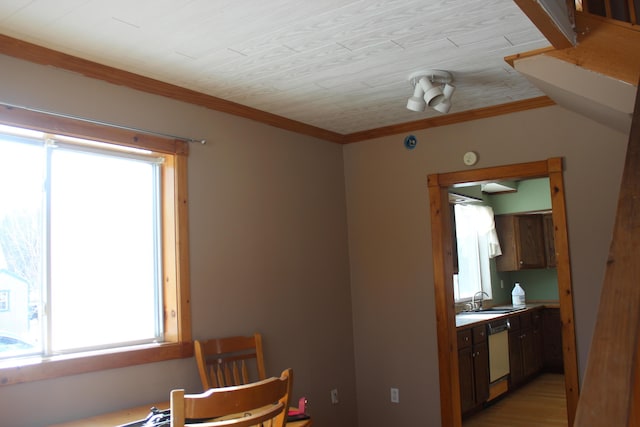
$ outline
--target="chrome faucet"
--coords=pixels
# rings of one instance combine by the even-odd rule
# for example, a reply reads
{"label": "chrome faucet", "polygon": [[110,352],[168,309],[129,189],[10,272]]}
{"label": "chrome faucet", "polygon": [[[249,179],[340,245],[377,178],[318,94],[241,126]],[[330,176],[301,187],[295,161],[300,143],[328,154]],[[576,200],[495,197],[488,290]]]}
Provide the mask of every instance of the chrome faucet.
{"label": "chrome faucet", "polygon": [[[480,292],[476,292],[472,297],[472,303],[471,301],[472,310],[478,310],[482,308],[483,296],[483,294],[489,297],[488,293],[487,293],[483,291],[478,291]],[[479,293],[480,295],[480,301],[478,305],[476,306],[477,302],[476,304],[475,298]]]}

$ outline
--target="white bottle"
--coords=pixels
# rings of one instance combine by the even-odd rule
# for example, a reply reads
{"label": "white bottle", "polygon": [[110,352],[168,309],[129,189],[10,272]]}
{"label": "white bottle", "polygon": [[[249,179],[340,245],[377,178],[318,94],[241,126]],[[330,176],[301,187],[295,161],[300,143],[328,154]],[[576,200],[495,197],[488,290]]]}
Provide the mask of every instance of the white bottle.
{"label": "white bottle", "polygon": [[525,292],[518,282],[516,282],[512,292],[512,305],[515,307],[521,307],[525,306]]}

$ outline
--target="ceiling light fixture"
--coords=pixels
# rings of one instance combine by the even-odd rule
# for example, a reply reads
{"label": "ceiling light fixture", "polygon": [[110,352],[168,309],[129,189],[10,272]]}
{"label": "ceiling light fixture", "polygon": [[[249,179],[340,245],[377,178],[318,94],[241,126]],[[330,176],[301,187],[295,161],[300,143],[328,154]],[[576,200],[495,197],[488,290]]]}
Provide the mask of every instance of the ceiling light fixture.
{"label": "ceiling light fixture", "polygon": [[454,80],[448,71],[434,70],[427,70],[414,73],[408,78],[414,88],[413,94],[408,100],[407,105],[407,109],[418,112],[422,112],[428,106],[442,113],[448,113],[451,107],[451,98],[455,89],[454,85],[449,84]]}

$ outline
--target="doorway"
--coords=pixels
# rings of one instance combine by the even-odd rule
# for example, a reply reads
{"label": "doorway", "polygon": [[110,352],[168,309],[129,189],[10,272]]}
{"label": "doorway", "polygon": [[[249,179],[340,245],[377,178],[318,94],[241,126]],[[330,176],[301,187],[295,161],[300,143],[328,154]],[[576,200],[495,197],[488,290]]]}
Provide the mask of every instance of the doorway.
{"label": "doorway", "polygon": [[562,171],[563,163],[561,158],[553,158],[542,161],[439,174],[429,175],[428,180],[430,198],[432,249],[434,265],[434,284],[438,345],[440,385],[441,413],[442,425],[457,427],[461,427],[460,398],[454,299],[453,280],[453,252],[452,225],[449,207],[449,187],[465,184],[474,185],[496,181],[519,180],[533,178],[548,178],[550,187],[556,256],[560,312],[562,325],[563,358],[565,373],[565,390],[569,425],[573,424],[578,398],[578,376],[575,337],[573,303],[563,178]]}

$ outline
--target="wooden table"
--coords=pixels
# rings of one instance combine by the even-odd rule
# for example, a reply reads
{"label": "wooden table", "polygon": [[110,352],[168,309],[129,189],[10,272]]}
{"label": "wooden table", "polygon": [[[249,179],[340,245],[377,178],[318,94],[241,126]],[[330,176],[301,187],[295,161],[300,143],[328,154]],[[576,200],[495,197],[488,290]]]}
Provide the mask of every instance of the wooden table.
{"label": "wooden table", "polygon": [[[169,402],[144,405],[115,412],[100,415],[84,419],[60,424],[51,425],[48,427],[112,427],[132,422],[146,418],[149,413],[152,406],[161,409],[169,408]],[[310,427],[312,424],[312,419],[304,420],[286,423],[286,427]]]}

